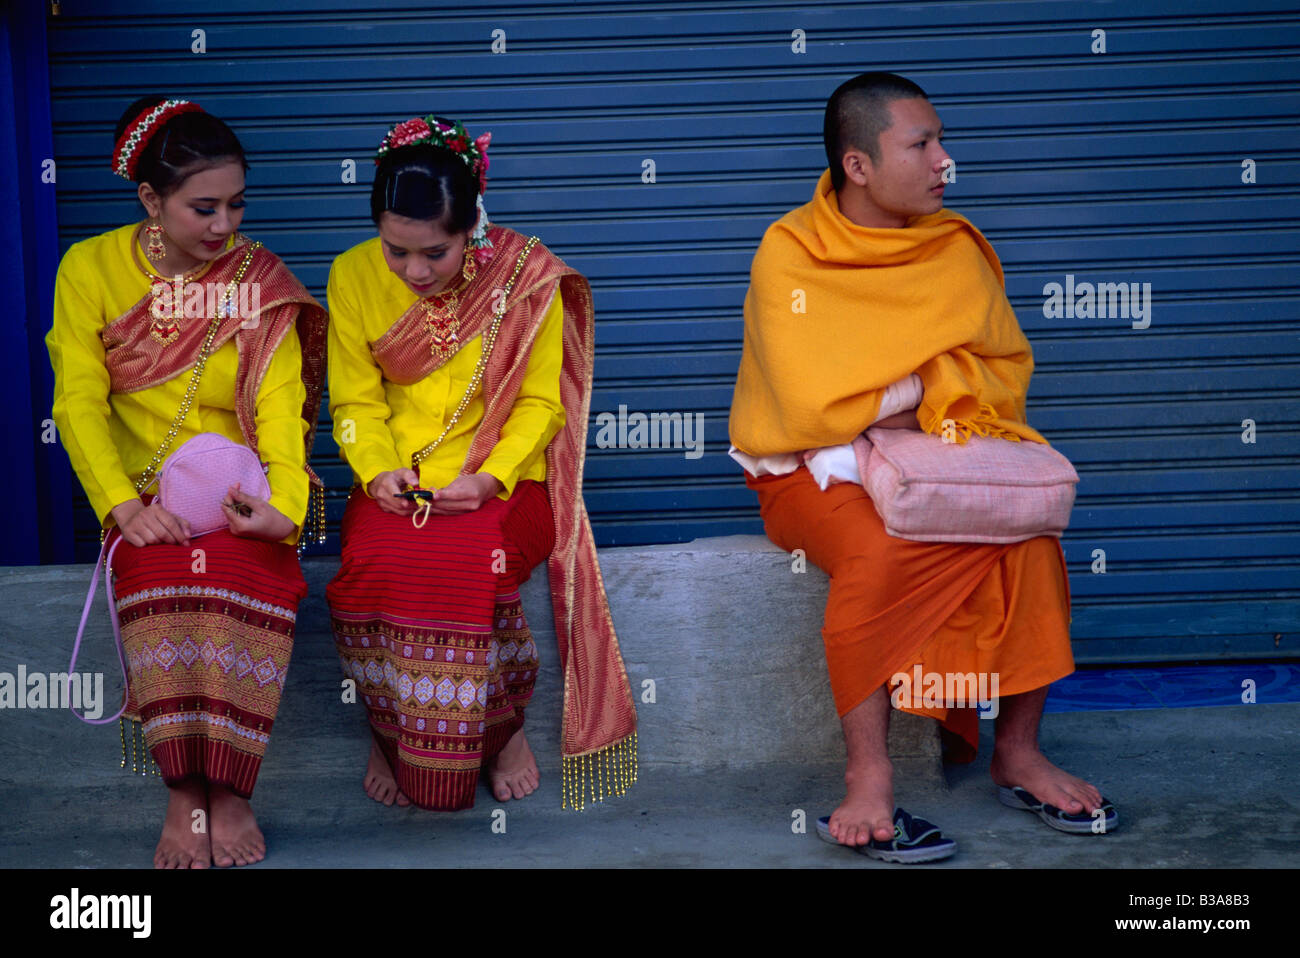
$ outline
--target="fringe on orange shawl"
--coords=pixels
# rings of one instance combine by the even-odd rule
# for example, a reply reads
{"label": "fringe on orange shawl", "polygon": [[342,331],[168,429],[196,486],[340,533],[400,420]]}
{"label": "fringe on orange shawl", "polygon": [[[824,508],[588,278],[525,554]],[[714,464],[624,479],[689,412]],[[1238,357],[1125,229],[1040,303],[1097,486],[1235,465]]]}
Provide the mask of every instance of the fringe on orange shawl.
{"label": "fringe on orange shawl", "polygon": [[768,229],[752,262],[750,287],[744,305],[744,345],[730,418],[730,439],[739,450],[758,457],[848,443],[876,419],[885,386],[916,371],[925,387],[918,417],[924,431],[939,434],[950,419],[958,443],[973,434],[1047,442],[1025,422],[1025,398],[1033,366],[1031,348],[1006,297],[1000,261],[981,233],[963,217],[948,210],[911,220],[905,228],[869,228],[856,225],[840,213],[828,171],[822,174],[811,202],[788,213]]}

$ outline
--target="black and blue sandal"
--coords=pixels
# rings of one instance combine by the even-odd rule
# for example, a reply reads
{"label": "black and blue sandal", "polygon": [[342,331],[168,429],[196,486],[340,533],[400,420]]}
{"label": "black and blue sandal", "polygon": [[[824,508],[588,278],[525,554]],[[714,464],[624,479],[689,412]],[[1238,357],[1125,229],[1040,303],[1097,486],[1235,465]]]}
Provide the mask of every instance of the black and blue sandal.
{"label": "black and blue sandal", "polygon": [[[1068,813],[1054,806],[1040,801],[1024,788],[999,786],[998,795],[999,801],[1006,806],[1035,813],[1041,820],[1054,829],[1071,834],[1104,834],[1113,831],[1118,826],[1118,815],[1112,804],[1103,795],[1101,809],[1103,817],[1099,818],[1086,811],[1079,813]],[[1104,823],[1097,827],[1096,822]]]}
{"label": "black and blue sandal", "polygon": [[914,817],[901,808],[896,808],[894,815],[894,837],[885,841],[873,839],[867,844],[855,846],[842,845],[831,835],[828,815],[817,819],[817,835],[825,842],[847,848],[869,857],[888,862],[910,864],[936,861],[950,857],[956,852],[956,841],[943,836],[939,828],[926,820]]}

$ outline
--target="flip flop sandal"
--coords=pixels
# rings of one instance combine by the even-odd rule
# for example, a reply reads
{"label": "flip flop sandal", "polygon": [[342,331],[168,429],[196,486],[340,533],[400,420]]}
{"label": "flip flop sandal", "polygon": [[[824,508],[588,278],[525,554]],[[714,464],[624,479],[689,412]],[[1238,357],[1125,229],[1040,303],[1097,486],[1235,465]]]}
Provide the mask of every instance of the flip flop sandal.
{"label": "flip flop sandal", "polygon": [[894,837],[885,841],[873,839],[867,844],[855,846],[841,845],[831,834],[829,825],[830,817],[825,815],[817,820],[817,835],[825,842],[850,849],[869,857],[888,862],[911,864],[936,861],[952,856],[956,849],[956,841],[943,836],[939,828],[926,820],[914,817],[901,808],[896,808],[894,815]]}
{"label": "flip flop sandal", "polygon": [[1104,829],[1094,833],[1094,822],[1098,820],[1092,814],[1085,811],[1080,813],[1068,813],[1056,807],[1038,800],[1024,788],[999,786],[998,797],[1002,804],[1012,808],[1033,812],[1050,827],[1071,834],[1105,834],[1114,830],[1118,823],[1118,815],[1112,804],[1103,795],[1101,809],[1104,813]]}

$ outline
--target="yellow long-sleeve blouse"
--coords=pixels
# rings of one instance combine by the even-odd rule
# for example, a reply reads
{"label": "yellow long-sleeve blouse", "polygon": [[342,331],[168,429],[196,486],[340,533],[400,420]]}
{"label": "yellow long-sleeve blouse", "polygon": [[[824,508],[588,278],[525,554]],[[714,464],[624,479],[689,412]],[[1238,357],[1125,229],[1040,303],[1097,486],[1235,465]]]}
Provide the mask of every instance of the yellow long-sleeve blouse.
{"label": "yellow long-sleeve blouse", "polygon": [[[101,524],[112,525],[111,507],[139,497],[134,486],[171,427],[190,381],[192,367],[159,385],[131,393],[111,393],[101,330],[148,294],[154,280],[141,269],[130,248],[138,224],[131,224],[74,244],[63,257],[56,278],[53,327],[45,337],[55,376],[53,419],[73,467]],[[307,426],[301,415],[306,393],[301,377],[301,347],[295,330],[291,328],[276,350],[258,392],[256,422],[260,458],[268,464],[269,502],[298,527],[284,542],[296,543],[308,502],[309,482],[305,469],[304,437]],[[201,432],[218,433],[236,442],[244,443],[235,409],[238,348],[232,337],[209,357],[192,405],[170,451]]]}
{"label": "yellow long-sleeve blouse", "polygon": [[[417,383],[402,385],[386,380],[369,349],[419,297],[388,269],[377,236],[339,255],[332,265],[327,292],[330,315],[328,354],[330,410],[335,441],[363,489],[381,472],[410,467],[412,455],[437,437],[466,392],[481,353],[481,335],[466,343],[448,360]],[[479,471],[496,477],[504,487],[498,498],[508,499],[520,479],[545,480],[545,448],[566,420],[560,394],[563,322],[561,298],[558,289],[534,341],[521,388],[496,444]],[[452,482],[459,474],[484,411],[481,385],[446,438],[420,465],[420,486],[436,490]]]}

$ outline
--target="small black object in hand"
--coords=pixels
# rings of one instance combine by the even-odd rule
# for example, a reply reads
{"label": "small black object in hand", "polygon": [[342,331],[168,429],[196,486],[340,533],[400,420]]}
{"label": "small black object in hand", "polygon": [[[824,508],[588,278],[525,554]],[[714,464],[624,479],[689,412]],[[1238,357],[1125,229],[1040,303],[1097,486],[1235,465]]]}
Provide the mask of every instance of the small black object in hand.
{"label": "small black object in hand", "polygon": [[432,490],[418,489],[409,489],[394,494],[394,497],[403,498],[412,501],[418,500],[427,501],[431,501],[434,494]]}

